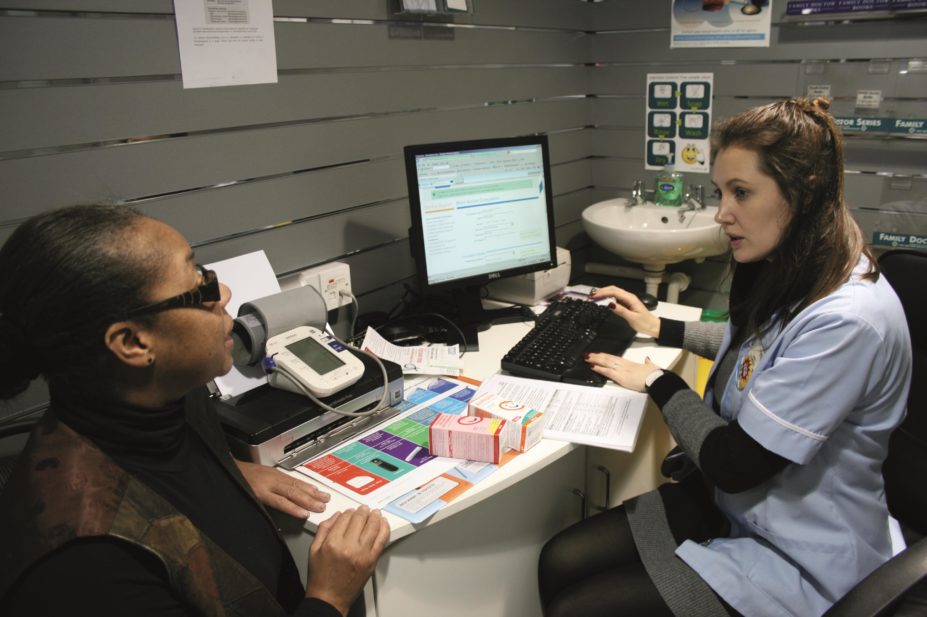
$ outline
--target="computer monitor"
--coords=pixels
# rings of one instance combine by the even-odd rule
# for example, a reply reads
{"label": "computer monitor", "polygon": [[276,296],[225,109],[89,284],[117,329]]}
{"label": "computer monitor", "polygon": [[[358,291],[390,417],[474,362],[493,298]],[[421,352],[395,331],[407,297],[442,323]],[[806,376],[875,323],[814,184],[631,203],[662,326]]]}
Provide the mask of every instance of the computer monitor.
{"label": "computer monitor", "polygon": [[509,315],[523,315],[522,311],[487,311],[482,308],[481,287],[499,278],[548,269],[556,266],[555,233],[548,144],[546,135],[451,142],[408,146],[404,150],[411,218],[410,243],[424,294],[451,294],[449,318],[465,331],[468,347],[474,349],[477,330]]}

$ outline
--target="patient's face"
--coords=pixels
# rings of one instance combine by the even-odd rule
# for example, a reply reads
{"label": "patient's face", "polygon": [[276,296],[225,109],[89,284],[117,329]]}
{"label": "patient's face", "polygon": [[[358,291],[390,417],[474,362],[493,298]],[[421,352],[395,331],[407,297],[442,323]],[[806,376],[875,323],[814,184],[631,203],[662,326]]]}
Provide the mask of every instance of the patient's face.
{"label": "patient's face", "polygon": [[[150,332],[153,338],[152,351],[155,356],[156,377],[170,384],[188,384],[190,389],[203,385],[217,376],[227,373],[232,368],[231,341],[232,318],[225,310],[232,294],[228,287],[220,283],[221,297],[219,301],[195,306],[170,309],[157,314]],[[194,289],[202,282],[192,250],[186,241],[176,230],[158,221],[147,218],[139,228],[140,241],[150,243],[164,255],[164,265],[157,280],[152,283],[147,295],[150,302],[157,302]]]}

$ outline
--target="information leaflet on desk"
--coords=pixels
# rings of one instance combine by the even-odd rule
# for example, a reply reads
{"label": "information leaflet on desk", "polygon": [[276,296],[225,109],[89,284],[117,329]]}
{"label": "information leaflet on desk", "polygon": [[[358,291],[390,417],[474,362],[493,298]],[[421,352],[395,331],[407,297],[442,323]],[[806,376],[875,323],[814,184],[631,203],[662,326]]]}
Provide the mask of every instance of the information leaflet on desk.
{"label": "information leaflet on desk", "polygon": [[460,374],[463,364],[458,345],[448,346],[442,345],[405,347],[392,344],[372,328],[368,326],[361,349],[373,354],[382,359],[390,360],[402,367],[403,374],[444,375],[451,375],[456,376]]}
{"label": "information leaflet on desk", "polygon": [[481,385],[479,392],[490,392],[542,412],[549,416],[544,438],[631,452],[634,449],[642,421],[647,395],[615,386],[599,388],[495,374]]}
{"label": "information leaflet on desk", "polygon": [[[298,471],[368,506],[390,512],[416,523],[423,521],[472,486],[498,469],[499,465],[433,456],[429,454],[428,428],[438,412],[465,416],[468,402],[475,393],[478,384],[451,378],[426,378],[406,390],[406,400],[398,405],[402,413],[390,421],[298,467]],[[507,452],[501,465],[516,457],[518,452]]]}

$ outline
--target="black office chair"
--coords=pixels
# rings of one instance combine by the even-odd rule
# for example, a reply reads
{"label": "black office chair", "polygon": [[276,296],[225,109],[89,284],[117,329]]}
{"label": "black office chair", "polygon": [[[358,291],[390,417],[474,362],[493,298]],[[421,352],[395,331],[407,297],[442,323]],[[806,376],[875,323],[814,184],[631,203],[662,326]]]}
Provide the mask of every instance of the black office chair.
{"label": "black office chair", "polygon": [[[24,435],[30,432],[37,419],[33,418],[31,419],[17,421],[0,425],[0,442],[7,439],[22,441]],[[13,451],[0,454],[0,494],[16,468],[17,461],[19,457],[18,447]]]}
{"label": "black office chair", "polygon": [[881,255],[879,262],[883,274],[893,287],[903,304],[912,340],[913,360],[912,384],[908,400],[906,419],[890,438],[888,457],[883,467],[886,495],[890,512],[901,524],[908,548],[869,575],[826,613],[826,617],[910,617],[927,615],[927,499],[927,284],[927,252],[892,250]]}

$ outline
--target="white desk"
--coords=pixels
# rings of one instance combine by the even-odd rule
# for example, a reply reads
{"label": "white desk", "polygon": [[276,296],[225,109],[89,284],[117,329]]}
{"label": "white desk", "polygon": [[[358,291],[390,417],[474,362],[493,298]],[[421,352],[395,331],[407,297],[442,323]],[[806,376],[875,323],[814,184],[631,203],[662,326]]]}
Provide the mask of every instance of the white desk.
{"label": "white desk", "polygon": [[[366,589],[368,617],[434,617],[473,616],[535,617],[540,614],[536,578],[537,559],[541,546],[554,534],[581,518],[580,499],[574,492],[586,490],[587,450],[600,452],[595,467],[612,456],[623,462],[621,474],[645,478],[634,486],[638,493],[657,485],[658,472],[653,469],[667,449],[668,435],[656,409],[648,409],[634,454],[605,451],[546,439],[518,457],[443,508],[419,526],[390,514],[385,514],[391,528],[390,544],[379,563],[372,582]],[[480,351],[466,353],[464,375],[481,381],[498,370],[500,358],[531,328],[531,322],[495,326],[480,335]],[[313,514],[302,529],[291,529],[284,534],[304,578],[309,544],[319,522],[339,510],[357,507],[357,503],[343,494],[333,492],[326,514]],[[647,356],[662,368],[675,368],[685,359],[682,350],[658,347],[648,338],[640,336],[624,356],[641,362]],[[700,309],[661,302],[655,313],[660,316],[684,320],[699,319]],[[630,496],[625,489],[613,492],[613,500]],[[625,480],[612,472],[613,483]]]}

